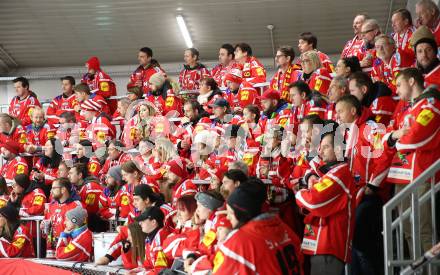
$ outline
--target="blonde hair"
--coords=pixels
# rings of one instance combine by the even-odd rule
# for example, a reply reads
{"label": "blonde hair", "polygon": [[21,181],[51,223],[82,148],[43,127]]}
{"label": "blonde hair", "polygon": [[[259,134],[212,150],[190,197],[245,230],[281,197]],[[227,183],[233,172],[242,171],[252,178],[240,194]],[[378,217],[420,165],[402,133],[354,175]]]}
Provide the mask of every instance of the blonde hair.
{"label": "blonde hair", "polygon": [[310,63],[313,68],[312,72],[322,67],[322,64],[319,57],[318,53],[314,50],[309,50],[311,51],[304,52],[301,56],[301,58],[302,60],[306,58],[310,59]]}
{"label": "blonde hair", "polygon": [[168,161],[177,156],[177,153],[175,148],[173,144],[169,139],[160,137],[161,138],[156,139],[155,142],[155,150],[159,153],[159,157],[160,157],[159,161],[163,163]]}

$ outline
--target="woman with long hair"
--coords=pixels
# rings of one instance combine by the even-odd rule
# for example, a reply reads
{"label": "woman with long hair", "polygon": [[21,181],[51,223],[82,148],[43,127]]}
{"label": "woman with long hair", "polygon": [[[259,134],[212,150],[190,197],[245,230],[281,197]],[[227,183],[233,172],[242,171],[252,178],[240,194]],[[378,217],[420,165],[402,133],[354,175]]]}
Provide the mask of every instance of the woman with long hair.
{"label": "woman with long hair", "polygon": [[106,265],[121,256],[122,258],[123,265],[125,269],[132,269],[142,265],[145,258],[145,241],[147,234],[143,232],[139,223],[135,222],[127,225],[127,234],[126,238],[119,235],[123,233],[119,233],[115,240],[108,250],[106,255],[96,260],[95,265]]}
{"label": "woman with long hair", "polygon": [[19,214],[15,207],[8,205],[7,206],[0,208],[0,258],[3,257],[9,258],[16,257],[34,257],[34,251],[33,246],[31,240],[32,238],[27,227],[24,225],[20,224]]}

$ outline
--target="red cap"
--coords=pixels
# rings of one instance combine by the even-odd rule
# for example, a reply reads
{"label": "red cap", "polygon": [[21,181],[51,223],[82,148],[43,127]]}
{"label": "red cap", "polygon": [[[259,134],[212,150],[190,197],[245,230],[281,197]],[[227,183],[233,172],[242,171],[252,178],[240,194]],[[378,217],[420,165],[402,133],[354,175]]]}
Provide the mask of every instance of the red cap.
{"label": "red cap", "polygon": [[168,162],[169,169],[168,170],[184,180],[188,177],[188,172],[186,168],[186,163],[179,158],[177,158]]}
{"label": "red cap", "polygon": [[196,193],[197,195],[198,190],[197,186],[190,180],[187,180],[183,182],[176,190],[173,197],[173,201],[174,203],[180,198],[183,196],[195,196]]}
{"label": "red cap", "polygon": [[225,75],[225,81],[229,80],[230,81],[236,83],[241,83],[242,81],[242,71],[236,68],[232,69]]}
{"label": "red cap", "polygon": [[98,70],[100,67],[100,62],[98,58],[99,57],[94,56],[92,57],[86,62],[86,65],[89,71],[91,69],[95,70]]}
{"label": "red cap", "polygon": [[279,100],[280,98],[280,93],[278,91],[268,88],[263,94],[261,98],[261,100],[271,99],[274,100]]}
{"label": "red cap", "polygon": [[1,148],[2,147],[6,149],[13,154],[18,155],[20,150],[20,144],[15,141],[13,141],[11,140],[1,144]]}

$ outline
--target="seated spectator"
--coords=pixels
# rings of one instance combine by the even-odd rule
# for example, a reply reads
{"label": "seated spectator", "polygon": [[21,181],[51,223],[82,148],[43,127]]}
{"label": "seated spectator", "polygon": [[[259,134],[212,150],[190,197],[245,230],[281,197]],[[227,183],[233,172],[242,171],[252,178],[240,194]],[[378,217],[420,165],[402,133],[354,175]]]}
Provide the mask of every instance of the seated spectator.
{"label": "seated spectator", "polygon": [[[229,234],[227,239],[218,246],[213,263],[213,274],[229,274],[236,272],[243,274],[269,274],[274,272],[278,274],[284,273],[304,274],[303,265],[303,257],[300,251],[300,241],[297,235],[292,231],[282,222],[278,216],[268,213],[262,213],[262,206],[266,198],[265,189],[262,182],[261,185],[240,185],[229,197],[227,201],[227,217],[233,227],[235,234]],[[236,257],[242,257],[248,260],[246,264],[236,260]],[[282,261],[277,255],[283,253],[284,256]],[[289,241],[283,241],[286,237]]]}
{"label": "seated spectator", "polygon": [[213,114],[212,125],[221,125],[226,124],[230,122],[230,118],[228,118],[231,111],[229,103],[226,99],[222,98],[217,98],[214,103],[209,106],[213,109]]}
{"label": "seated spectator", "polygon": [[410,42],[415,29],[410,11],[404,8],[402,8],[393,12],[391,20],[393,31],[392,37],[395,42],[397,55],[400,57],[400,64],[402,69],[413,66],[415,59],[415,54]]}
{"label": "seated spectator", "polygon": [[438,6],[434,1],[430,0],[421,0],[416,3],[415,10],[417,17],[417,22],[419,26],[425,26],[430,29],[430,30],[434,35],[438,47],[440,44],[440,10]]}
{"label": "seated spectator", "polygon": [[0,143],[5,143],[9,141],[19,142],[19,152],[24,152],[24,145],[26,144],[27,140],[26,132],[18,120],[5,113],[0,113]]}
{"label": "seated spectator", "polygon": [[247,143],[249,147],[256,147],[260,146],[256,143],[256,139],[262,134],[263,134],[263,131],[260,124],[259,123],[260,115],[260,111],[259,106],[255,105],[247,105],[243,110],[243,119],[238,122],[238,123],[245,131],[248,138]]}
{"label": "seated spectator", "polygon": [[219,52],[219,57],[218,55],[219,62],[211,71],[211,75],[212,77],[217,83],[219,87],[226,87],[227,85],[224,77],[232,68],[237,67],[237,65],[235,59],[234,47],[230,44],[224,44],[220,47]]}
{"label": "seated spectator", "polygon": [[[74,144],[80,140],[78,129],[76,118],[74,113],[70,112],[64,112],[59,115],[59,126],[56,132],[56,138],[60,140],[63,147],[67,147],[72,148]],[[66,159],[70,159],[70,157],[66,157]],[[85,137],[81,137],[82,140]]]}
{"label": "seated spectator", "polygon": [[335,72],[336,72],[336,76],[341,76],[347,78],[349,78],[350,75],[355,72],[362,71],[358,58],[355,56],[349,56],[351,57],[346,57],[339,59],[336,65]]}
{"label": "seated spectator", "polygon": [[138,149],[140,154],[134,157],[133,161],[139,166],[144,174],[152,174],[154,169],[153,165],[154,165],[155,160],[152,152],[154,148],[155,144],[154,142],[147,138],[143,138],[139,143]]}
{"label": "seated spectator", "polygon": [[393,114],[395,107],[395,103],[392,97],[392,93],[391,89],[382,82],[378,81],[373,83],[369,75],[363,72],[358,72],[351,75],[349,82],[349,88],[350,94],[355,95],[365,108],[369,109],[374,116],[374,118],[377,123],[381,123],[387,126]]}
{"label": "seated spectator", "polygon": [[107,265],[116,259],[121,256],[124,269],[133,269],[137,267],[145,258],[145,241],[147,237],[147,234],[143,232],[141,227],[137,221],[128,225],[127,237],[124,239],[120,239],[119,242],[112,244],[105,255],[95,260],[95,265]]}
{"label": "seated spectator", "polygon": [[13,180],[16,175],[22,174],[29,175],[29,170],[28,165],[26,161],[23,157],[19,156],[19,150],[20,148],[18,143],[13,141],[8,141],[5,143],[0,143],[1,156],[5,162],[3,164],[0,169],[0,175],[5,179],[8,184],[12,184]]}
{"label": "seated spectator", "polygon": [[111,118],[107,114],[102,112],[102,106],[98,103],[94,102],[90,99],[85,101],[81,104],[81,114],[85,120],[80,122],[81,123],[81,127],[80,131],[85,132],[86,136],[89,140],[92,140],[95,148],[99,147],[105,144],[106,141],[110,141],[114,139],[116,135],[116,131],[115,127],[111,123]]}
{"label": "seated spectator", "polygon": [[375,38],[382,33],[378,21],[374,19],[367,19],[362,25],[360,34],[364,42],[363,50],[362,54],[359,58],[360,64],[364,72],[370,73],[373,65],[373,61],[376,57],[376,53],[374,47]]}
{"label": "seated spectator", "polygon": [[154,104],[160,113],[165,116],[172,111],[172,116],[180,116],[182,105],[180,98],[177,97],[177,91],[175,91],[169,79],[168,79],[161,73],[156,73],[150,77],[149,83],[150,91],[146,96],[146,100]]}
{"label": "seated spectator", "polygon": [[[157,60],[153,59],[153,52],[151,48],[147,47],[144,47],[139,50],[138,55],[139,66],[135,70],[130,77],[130,83],[140,88],[141,92],[144,94],[148,94],[150,91],[150,77],[156,73],[160,73],[166,75],[165,71],[161,67]],[[141,95],[138,99],[142,98],[142,93]]]}
{"label": "seated spectator", "polygon": [[61,161],[58,167],[57,179],[58,178],[62,178],[60,177],[66,178],[68,177],[68,173],[70,169],[70,167],[64,160],[62,161]]}
{"label": "seated spectator", "polygon": [[114,140],[109,143],[107,150],[108,154],[108,156],[98,174],[101,181],[101,182],[105,182],[104,181],[105,176],[110,168],[114,166],[121,165],[126,162],[130,160],[131,160],[131,156],[127,153],[124,151],[126,151],[125,147],[123,143],[117,140]]}
{"label": "seated spectator", "polygon": [[[296,201],[299,207],[306,211],[304,236],[301,248],[304,254],[310,255],[311,269],[310,274],[341,274],[344,269],[345,263],[350,262],[351,256],[351,242],[354,228],[355,192],[355,186],[348,165],[343,161],[341,156],[342,148],[338,148],[334,141],[337,124],[333,122],[332,130],[323,133],[320,144],[319,155],[324,164],[312,170],[305,177],[305,181],[308,185],[308,189],[302,189],[296,193]],[[338,232],[337,237],[331,232]]]}
{"label": "seated spectator", "polygon": [[[9,200],[9,204],[15,207],[20,210],[19,215],[23,217],[34,216],[39,216],[43,215],[44,209],[45,204],[47,199],[42,189],[36,183],[29,180],[29,176],[23,174],[15,176],[11,194]],[[29,227],[32,233],[32,226],[28,226]],[[30,223],[27,224],[30,225]]]}
{"label": "seated spectator", "polygon": [[433,85],[440,86],[440,61],[437,56],[439,52],[438,50],[439,44],[436,43],[434,35],[424,25],[414,32],[411,40],[411,44],[412,44],[416,53],[417,67],[424,75],[426,86]]}
{"label": "seated spectator", "polygon": [[259,93],[249,82],[243,81],[242,73],[238,68],[234,68],[227,73],[224,78],[226,82],[228,88],[226,92],[225,96],[229,103],[234,114],[238,115],[242,115],[243,108],[251,104],[260,105]]}
{"label": "seated spectator", "polygon": [[81,84],[77,84],[74,88],[75,96],[77,103],[79,103],[74,106],[76,121],[80,121],[84,119],[80,113],[81,109],[81,104],[86,101],[90,99],[99,106],[101,106],[101,111],[107,114],[111,114],[110,109],[108,105],[108,103],[105,99],[105,98],[100,95],[91,93],[90,89],[88,85],[84,83],[79,83]]}
{"label": "seated spectator", "polygon": [[58,167],[62,160],[63,148],[58,140],[52,137],[45,143],[43,150],[44,155],[37,162],[32,170],[31,175],[31,179],[35,180],[40,183],[41,183],[48,188],[44,191],[49,193],[50,187],[47,187],[52,184],[53,180],[57,178],[57,173]]}
{"label": "seated spectator", "polygon": [[139,223],[143,232],[147,234],[145,241],[145,260],[142,268],[138,268],[130,271],[132,273],[136,272],[137,273],[144,271],[147,273],[155,274],[159,273],[163,269],[171,266],[172,263],[168,263],[162,248],[163,242],[171,232],[171,228],[164,226],[164,215],[160,208],[155,206],[153,206],[148,208],[140,215],[135,219]]}
{"label": "seated spectator", "polygon": [[100,196],[99,215],[100,216],[106,219],[110,219],[127,218],[130,210],[130,202],[132,201],[130,198],[131,194],[127,193],[123,187],[125,183],[122,178],[122,173],[121,166],[115,166],[110,168],[106,176],[105,180],[106,186],[102,192]]}
{"label": "seated spectator", "polygon": [[370,75],[374,82],[376,81],[380,81],[386,84],[392,91],[394,98],[396,89],[395,82],[396,77],[401,69],[401,63],[400,56],[397,55],[396,50],[396,46],[394,41],[391,37],[381,34],[383,35],[378,35],[375,39],[375,43],[376,57],[373,62],[373,69]]}
{"label": "seated spectator", "polygon": [[212,104],[219,98],[223,98],[223,94],[218,87],[218,85],[216,81],[212,78],[208,77],[209,78],[204,78],[200,80],[199,94],[197,98],[198,103],[203,107],[204,111],[210,114],[213,112],[211,107],[209,106]]}
{"label": "seated spectator", "polygon": [[2,176],[0,176],[0,208],[5,207],[9,199],[9,193],[8,186],[4,177]]}
{"label": "seated spectator", "polygon": [[[61,234],[65,228],[65,216],[66,212],[79,206],[84,207],[80,201],[79,198],[73,190],[71,184],[67,178],[56,178],[52,184],[51,195],[53,200],[50,202],[49,207],[45,210],[44,219],[40,225],[46,238],[47,246],[46,258],[54,258],[55,256],[56,245]],[[44,230],[46,226],[49,230],[48,231]]]}
{"label": "seated spectator", "polygon": [[9,115],[13,117],[18,119],[23,127],[25,127],[31,123],[30,117],[33,111],[33,108],[37,107],[41,107],[41,105],[37,98],[37,95],[33,92],[29,90],[29,80],[23,77],[18,77],[13,80],[14,85],[16,93],[16,95],[11,101],[9,105]]}
{"label": "seated spectator", "polygon": [[239,65],[238,68],[242,69],[243,79],[253,85],[266,82],[266,71],[264,67],[260,61],[255,57],[253,55],[252,49],[250,45],[246,43],[240,43],[235,46],[235,58]]}
{"label": "seated spectator", "polygon": [[140,140],[144,138],[149,138],[152,130],[151,119],[159,114],[157,108],[153,104],[148,101],[142,101],[135,108],[137,113],[129,120],[125,126],[120,140],[124,143],[126,147],[131,148],[137,146]]}
{"label": "seated spectator", "polygon": [[31,258],[35,257],[34,252],[33,246],[31,241],[31,237],[28,228],[20,223],[19,214],[17,210],[12,206],[7,206],[0,208],[0,258],[15,258],[13,257]]}
{"label": "seated spectator", "polygon": [[[35,107],[32,112],[31,119],[32,123],[26,127],[27,142],[24,146],[26,152],[31,153],[41,152],[44,145],[49,139],[54,137],[56,132],[55,128],[46,123],[44,116],[44,110],[39,107]],[[34,158],[35,163],[38,158]]]}
{"label": "seated spectator", "polygon": [[207,77],[210,77],[210,73],[208,69],[203,64],[199,63],[200,54],[198,50],[194,48],[189,48],[184,51],[184,58],[185,64],[179,75],[179,83],[181,91],[191,91],[199,89],[200,85],[200,80]]}
{"label": "seated spectator", "polygon": [[248,177],[247,176],[243,171],[236,169],[230,169],[223,175],[222,184],[220,188],[220,192],[225,199],[227,200],[232,193],[243,183],[247,181]]}
{"label": "seated spectator", "polygon": [[112,118],[112,122],[118,125],[119,127],[119,136],[116,136],[117,139],[119,139],[122,132],[123,132],[125,124],[127,123],[127,112],[131,103],[131,102],[128,98],[124,98],[117,101],[117,110],[113,113]]}
{"label": "seated spectator", "polygon": [[66,212],[65,227],[59,238],[56,248],[56,259],[59,260],[82,262],[88,262],[92,258],[93,248],[93,236],[91,231],[87,227],[87,212],[81,207],[77,207]]}
{"label": "seated spectator", "polygon": [[273,77],[270,84],[271,89],[279,91],[281,95],[281,99],[283,99],[290,102],[288,85],[299,80],[301,77],[301,73],[300,69],[301,67],[293,63],[295,58],[295,53],[294,49],[290,46],[282,46],[278,48],[275,59],[276,62],[279,67],[277,71]]}
{"label": "seated spectator", "polygon": [[340,98],[344,95],[349,93],[348,83],[348,79],[342,76],[337,76],[332,79],[332,81],[330,84],[328,95],[329,105],[328,103],[326,113],[324,118],[328,120],[332,120],[336,121],[336,117],[335,104],[339,98]]}
{"label": "seated spectator", "polygon": [[318,55],[322,65],[329,73],[334,73],[335,71],[334,67],[330,59],[326,54],[319,51],[317,49],[318,40],[316,36],[310,32],[304,32],[299,35],[298,46],[298,48],[301,54],[308,51],[316,51]]}
{"label": "seated spectator", "polygon": [[362,49],[364,45],[364,42],[361,36],[361,28],[365,20],[369,19],[369,16],[366,14],[357,14],[354,19],[353,22],[353,28],[355,37],[347,42],[345,45],[343,50],[341,54],[341,59],[346,57],[355,56],[359,59],[362,55]]}
{"label": "seated spectator", "polygon": [[70,169],[68,178],[75,189],[86,209],[88,214],[88,225],[90,229],[94,232],[103,232],[106,230],[107,224],[103,224],[101,219],[98,216],[100,198],[104,189],[99,183],[95,177],[90,177],[88,173],[87,166],[81,163],[76,164]]}
{"label": "seated spectator", "polygon": [[[284,100],[280,99],[280,93],[274,90],[269,89],[264,92],[261,98],[262,112],[259,122],[259,124],[262,130],[262,133],[266,132],[266,130],[276,125],[284,127],[288,121],[290,113],[290,105]],[[257,141],[261,142],[262,134]]]}
{"label": "seated spectator", "polygon": [[324,95],[327,95],[328,89],[331,81],[331,77],[329,72],[322,66],[319,56],[315,51],[307,51],[301,55],[301,61],[303,73],[301,80],[305,81],[309,86],[311,90],[315,90],[319,92]]}
{"label": "seated spectator", "polygon": [[61,78],[61,84],[63,92],[62,94],[55,97],[51,102],[46,112],[47,116],[47,120],[48,124],[57,128],[55,124],[59,124],[59,114],[66,112],[74,112],[75,105],[77,105],[76,97],[74,93],[73,89],[75,85],[75,79],[71,76],[66,76]]}
{"label": "seated spectator", "polygon": [[88,171],[90,175],[99,178],[102,165],[100,160],[94,153],[93,146],[92,144],[89,140],[85,139],[80,141],[75,145],[76,152],[75,150],[74,154],[75,153],[72,164],[82,163],[86,165],[87,165]]}
{"label": "seated spectator", "polygon": [[98,57],[92,56],[86,63],[87,72],[81,80],[81,83],[85,83],[89,86],[91,94],[98,95],[106,99],[108,103],[110,110],[109,114],[113,113],[116,109],[116,100],[109,100],[108,98],[112,96],[116,96],[116,86],[114,82],[109,75],[102,70],[100,64]]}
{"label": "seated spectator", "polygon": [[135,101],[143,98],[143,90],[135,84],[130,82],[130,83],[127,84],[127,94],[126,92],[127,97],[131,102],[135,102]]}

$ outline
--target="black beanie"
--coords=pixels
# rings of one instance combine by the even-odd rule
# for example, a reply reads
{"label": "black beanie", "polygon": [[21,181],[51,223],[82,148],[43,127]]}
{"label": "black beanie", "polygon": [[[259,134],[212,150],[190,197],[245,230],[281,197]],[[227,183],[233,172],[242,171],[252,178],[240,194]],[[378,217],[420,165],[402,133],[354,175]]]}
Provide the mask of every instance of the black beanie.
{"label": "black beanie", "polygon": [[141,197],[143,200],[156,196],[155,192],[153,190],[149,185],[145,184],[138,184],[134,189],[133,195]]}
{"label": "black beanie", "polygon": [[20,175],[16,175],[14,178],[15,183],[20,186],[25,190],[27,190],[30,185],[30,181],[29,176],[28,176],[24,174],[18,174]]}
{"label": "black beanie", "polygon": [[[263,188],[255,188],[256,186],[252,184],[242,184],[234,190],[228,199],[227,204],[236,212],[236,216],[241,216],[246,218],[251,219],[260,214],[261,214],[261,209],[264,202],[265,195],[261,194]],[[242,215],[237,215],[237,212]],[[241,218],[237,217],[239,221]]]}
{"label": "black beanie", "polygon": [[0,208],[0,215],[4,217],[10,222],[14,222],[19,220],[19,214],[18,210],[14,207],[10,205],[3,206],[5,207]]}

